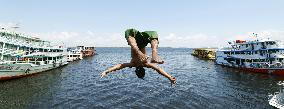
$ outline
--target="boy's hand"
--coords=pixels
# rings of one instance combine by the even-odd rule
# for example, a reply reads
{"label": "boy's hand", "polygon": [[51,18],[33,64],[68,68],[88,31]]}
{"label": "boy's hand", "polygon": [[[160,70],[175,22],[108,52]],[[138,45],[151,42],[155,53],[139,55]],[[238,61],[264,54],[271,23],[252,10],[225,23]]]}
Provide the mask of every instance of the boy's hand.
{"label": "boy's hand", "polygon": [[105,77],[107,75],[106,72],[102,72],[104,73],[101,73],[101,78]]}
{"label": "boy's hand", "polygon": [[176,83],[176,78],[175,77],[171,77],[170,79],[171,83],[171,85],[175,85]]}

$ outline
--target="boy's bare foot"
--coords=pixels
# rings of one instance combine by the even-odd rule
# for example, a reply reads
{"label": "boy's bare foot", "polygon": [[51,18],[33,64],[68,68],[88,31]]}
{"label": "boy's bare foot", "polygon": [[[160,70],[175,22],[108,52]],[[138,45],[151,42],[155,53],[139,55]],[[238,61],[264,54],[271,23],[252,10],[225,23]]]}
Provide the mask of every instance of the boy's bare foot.
{"label": "boy's bare foot", "polygon": [[164,61],[159,59],[153,59],[152,57],[151,62],[151,63],[155,63],[162,64],[164,63]]}

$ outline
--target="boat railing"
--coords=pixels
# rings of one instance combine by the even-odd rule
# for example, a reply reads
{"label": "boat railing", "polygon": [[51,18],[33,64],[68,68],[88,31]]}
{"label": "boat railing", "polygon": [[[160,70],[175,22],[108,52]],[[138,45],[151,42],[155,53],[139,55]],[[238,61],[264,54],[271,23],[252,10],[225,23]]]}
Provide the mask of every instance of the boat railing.
{"label": "boat railing", "polygon": [[[0,64],[29,64],[40,65],[53,64],[58,63],[57,61],[53,60],[38,61],[34,61],[26,60],[21,61],[17,60],[18,61],[4,61],[0,62]],[[63,60],[57,60],[60,61],[59,64],[61,61]]]}
{"label": "boat railing", "polygon": [[250,67],[255,68],[283,68],[284,66],[283,67],[283,62],[278,62],[271,64],[267,62],[252,62],[250,65]]}
{"label": "boat railing", "polygon": [[49,43],[35,42],[30,42],[23,39],[21,40],[13,38],[7,37],[1,37],[0,40],[0,42],[2,42],[10,44],[18,45],[23,46],[27,46],[35,48],[45,48],[50,46],[50,45]]}

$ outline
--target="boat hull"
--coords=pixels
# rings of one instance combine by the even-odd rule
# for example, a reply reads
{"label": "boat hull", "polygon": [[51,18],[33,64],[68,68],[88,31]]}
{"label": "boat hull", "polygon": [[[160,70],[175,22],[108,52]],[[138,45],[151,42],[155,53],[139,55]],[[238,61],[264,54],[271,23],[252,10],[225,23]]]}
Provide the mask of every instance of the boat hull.
{"label": "boat hull", "polygon": [[223,65],[221,66],[223,66],[232,68],[237,69],[241,71],[248,72],[257,73],[264,74],[268,74],[280,76],[284,76],[284,68],[271,68],[267,69],[263,68],[242,68],[234,67]]}
{"label": "boat hull", "polygon": [[21,78],[22,77],[34,75],[42,72],[54,69],[62,66],[67,65],[67,63],[61,64],[55,63],[57,64],[50,64],[38,66],[32,66],[28,64],[24,65],[19,65],[21,66],[10,64],[0,65],[0,81],[8,80],[17,78]]}

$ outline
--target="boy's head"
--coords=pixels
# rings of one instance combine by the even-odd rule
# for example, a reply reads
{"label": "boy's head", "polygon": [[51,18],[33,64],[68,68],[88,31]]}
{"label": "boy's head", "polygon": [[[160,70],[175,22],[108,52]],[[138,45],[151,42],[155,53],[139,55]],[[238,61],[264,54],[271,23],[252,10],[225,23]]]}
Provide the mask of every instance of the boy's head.
{"label": "boy's head", "polygon": [[136,67],[135,74],[136,72],[137,77],[143,79],[145,75],[145,69],[142,67]]}

